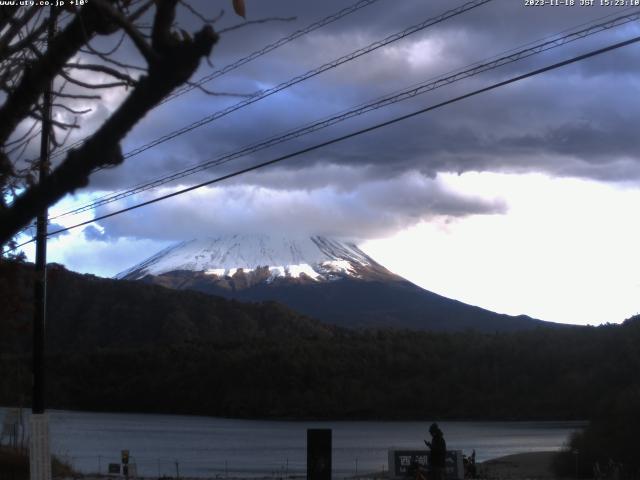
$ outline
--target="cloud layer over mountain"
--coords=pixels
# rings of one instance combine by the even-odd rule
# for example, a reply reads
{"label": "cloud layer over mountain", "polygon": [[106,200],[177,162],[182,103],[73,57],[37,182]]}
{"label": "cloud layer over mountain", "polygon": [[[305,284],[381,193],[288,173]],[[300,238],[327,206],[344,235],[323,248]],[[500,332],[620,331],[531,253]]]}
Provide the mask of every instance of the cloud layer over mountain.
{"label": "cloud layer over mountain", "polygon": [[[213,189],[194,192],[140,213],[126,215],[104,222],[105,235],[163,239],[193,235],[196,230],[235,231],[289,228],[293,230],[318,229],[312,233],[369,237],[383,235],[436,215],[453,216],[506,212],[504,200],[461,196],[441,188],[436,175],[445,172],[544,172],[554,176],[573,176],[608,182],[640,180],[639,146],[636,120],[640,105],[635,67],[639,46],[633,46],[478,96],[220,184]],[[89,188],[97,192],[119,190],[239,149],[244,146],[357,105],[601,17],[621,15],[623,9],[594,7],[526,7],[521,1],[495,0],[332,70],[131,158],[117,168],[96,173]],[[381,0],[330,25],[305,36],[206,85],[209,90],[250,94],[263,90],[461,4],[450,0],[393,2]],[[640,29],[636,22],[478,76],[229,163],[182,179],[181,186],[198,183],[460,95],[521,73],[636,35]],[[295,21],[274,21],[224,33],[211,58],[216,69],[348,5],[344,1],[310,2],[280,0],[271,2],[247,2],[249,19],[296,16]],[[208,95],[195,90],[158,108],[136,127],[123,146],[125,152],[243,99]],[[122,98],[113,94],[82,121],[84,126],[96,125]],[[212,17],[219,6],[203,0],[193,4]],[[184,10],[181,23],[196,29],[199,21]],[[219,22],[220,29],[238,22],[229,12]],[[127,59],[136,57],[131,48],[122,52]],[[196,78],[212,71],[205,64]]]}

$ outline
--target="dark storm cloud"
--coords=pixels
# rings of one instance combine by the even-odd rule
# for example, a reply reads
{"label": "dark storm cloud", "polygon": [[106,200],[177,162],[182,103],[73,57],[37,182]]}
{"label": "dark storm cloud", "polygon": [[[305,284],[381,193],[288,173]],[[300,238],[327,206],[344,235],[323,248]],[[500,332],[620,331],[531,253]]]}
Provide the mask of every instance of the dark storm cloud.
{"label": "dark storm cloud", "polygon": [[[61,230],[65,228],[64,226],[56,223],[50,222],[47,226],[47,230],[49,233],[54,231]],[[31,225],[24,230],[23,234],[28,236],[35,237],[37,233],[35,225]],[[68,231],[64,231],[57,235],[68,235],[69,233]]]}
{"label": "dark storm cloud", "polygon": [[89,225],[83,229],[82,232],[86,240],[93,241],[104,241],[115,240],[109,236],[104,229],[100,229],[93,225]]}
{"label": "dark storm cloud", "polygon": [[[452,197],[430,191],[434,199],[416,204],[399,200],[414,171],[432,179],[440,172],[492,171],[515,172],[539,172],[612,181],[640,179],[637,127],[640,98],[635,68],[639,47],[633,46],[475,97],[395,125],[314,152],[260,172],[228,181],[230,198],[260,186],[294,200],[307,190],[306,200],[320,199],[322,188],[331,189],[329,204],[337,211],[344,209],[345,226],[358,212],[352,207],[366,200],[400,218],[398,226],[432,214],[463,215],[496,210],[477,198],[447,203]],[[138,155],[117,168],[94,175],[90,187],[97,190],[118,190],[196,164],[361,103],[443,74],[538,39],[603,16],[622,13],[620,9],[593,7],[524,7],[524,1],[496,0],[326,73]],[[445,0],[431,2],[383,0],[300,39],[206,85],[220,92],[250,93],[270,87],[462,3]],[[180,182],[195,183],[326,140],[453,97],[527,71],[639,33],[636,23],[533,57],[329,129],[250,156],[223,167],[194,175]],[[296,16],[295,22],[271,22],[223,34],[211,58],[217,69],[351,3],[342,1],[308,2],[282,0],[269,2],[247,1],[249,19]],[[157,108],[135,128],[122,147],[127,151],[237,102],[242,98],[212,97],[194,91]],[[118,102],[113,96],[86,118],[87,125],[95,126]],[[229,9],[228,2],[201,2],[195,4],[211,17],[221,5]],[[238,22],[229,11],[217,25],[220,29]],[[188,30],[198,29],[198,20],[182,12]],[[376,233],[380,222],[372,220],[371,227],[359,226],[360,231]],[[195,79],[212,70],[203,65]],[[364,194],[370,186],[378,195]],[[113,235],[126,235],[124,226]]]}
{"label": "dark storm cloud", "polygon": [[[115,216],[103,222],[104,234],[113,237],[125,236],[163,240],[175,240],[206,235],[219,235],[241,233],[287,232],[292,235],[320,234],[355,239],[362,239],[387,235],[397,230],[437,216],[456,217],[477,214],[505,213],[506,207],[501,200],[467,196],[448,190],[438,179],[432,180],[414,172],[398,178],[368,182],[354,189],[327,186],[304,190],[296,189],[283,190],[239,185],[223,188],[209,188],[196,191],[192,197],[180,196],[145,211],[135,210],[129,215]],[[124,205],[107,207],[104,212]],[[145,196],[131,201],[137,201],[149,198]]]}
{"label": "dark storm cloud", "polygon": [[96,227],[92,225],[90,225],[83,230],[83,234],[87,240],[103,240],[103,232],[101,231]]}

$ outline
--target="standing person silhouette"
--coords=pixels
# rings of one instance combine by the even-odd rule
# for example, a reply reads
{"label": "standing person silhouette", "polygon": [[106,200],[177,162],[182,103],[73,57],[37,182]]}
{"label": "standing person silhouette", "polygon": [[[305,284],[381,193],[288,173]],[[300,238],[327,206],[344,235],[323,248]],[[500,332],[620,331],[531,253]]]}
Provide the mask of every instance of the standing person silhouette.
{"label": "standing person silhouette", "polygon": [[429,465],[431,473],[431,480],[445,480],[445,469],[446,463],[445,459],[446,455],[446,443],[444,439],[443,433],[438,426],[437,423],[433,423],[429,429],[432,438],[431,442],[425,441],[425,443],[430,450],[429,455]]}

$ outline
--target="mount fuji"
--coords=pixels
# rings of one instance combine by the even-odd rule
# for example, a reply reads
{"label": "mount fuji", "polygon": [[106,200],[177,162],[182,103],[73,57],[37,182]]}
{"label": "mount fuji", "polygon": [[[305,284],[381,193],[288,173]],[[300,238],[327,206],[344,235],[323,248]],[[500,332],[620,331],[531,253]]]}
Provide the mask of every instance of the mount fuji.
{"label": "mount fuji", "polygon": [[389,328],[440,331],[457,331],[470,329],[485,332],[526,330],[546,325],[558,325],[521,315],[516,317],[496,313],[441,296],[423,289],[388,270],[358,248],[355,244],[319,236],[295,238],[260,235],[235,235],[222,237],[195,239],[178,243],[163,250],[137,265],[117,275],[117,279],[142,281],[176,289],[190,289],[243,301],[277,301],[307,315],[328,323],[351,328]]}

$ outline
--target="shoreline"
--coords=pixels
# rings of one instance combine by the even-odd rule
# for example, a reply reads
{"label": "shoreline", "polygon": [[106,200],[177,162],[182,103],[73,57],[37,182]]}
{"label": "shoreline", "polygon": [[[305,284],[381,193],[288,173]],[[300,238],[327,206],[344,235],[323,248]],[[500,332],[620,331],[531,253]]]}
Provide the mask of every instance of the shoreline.
{"label": "shoreline", "polygon": [[[559,451],[540,451],[538,452],[527,452],[508,455],[487,460],[476,464],[477,473],[476,478],[489,480],[500,479],[519,480],[542,479],[557,479],[551,468],[553,457]],[[306,475],[298,473],[292,473],[288,475],[283,475],[274,472],[251,476],[217,475],[213,477],[180,477],[180,480],[288,480],[304,479]],[[334,477],[352,480],[384,480],[389,479],[388,471],[367,472],[359,475],[349,475],[342,477]],[[124,477],[90,474],[84,474],[73,479],[92,480],[118,479]],[[175,480],[175,477],[167,476],[160,477],[152,476],[146,477],[139,476],[136,480]],[[56,477],[56,480],[61,480],[69,477]]]}
{"label": "shoreline", "polygon": [[[213,415],[195,412],[191,413],[163,411],[109,410],[105,409],[101,410],[81,409],[69,407],[56,406],[46,408],[46,413],[64,413],[99,414],[154,416],[166,416],[192,418],[201,418],[219,420],[244,421],[285,422],[295,423],[310,422],[330,422],[334,423],[349,422],[370,422],[391,423],[398,422],[421,423],[436,422],[459,423],[479,423],[484,422],[507,423],[573,423],[586,426],[590,420],[583,418],[571,418],[551,416],[538,417],[534,416],[471,416],[467,417],[449,416],[436,417],[432,416],[392,416],[378,417],[374,415],[368,416],[354,417],[351,413],[343,416],[259,416],[235,416]],[[22,409],[25,415],[30,415],[31,405],[21,406],[0,404],[0,410],[9,410]]]}
{"label": "shoreline", "polygon": [[538,452],[530,452],[513,454],[488,460],[477,464],[478,477],[483,478],[499,478],[528,479],[557,478],[552,469],[552,463],[554,456],[560,451],[542,451]]}
{"label": "shoreline", "polygon": [[[482,462],[476,463],[476,479],[483,479],[492,480],[499,479],[520,480],[543,479],[555,479],[559,478],[553,472],[551,467],[553,458],[559,451],[537,451],[512,454],[491,459]],[[382,480],[389,478],[387,470],[380,472],[374,472],[345,478],[356,480],[371,480],[375,479]]]}

